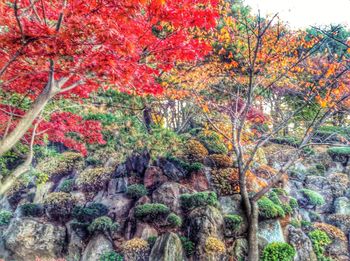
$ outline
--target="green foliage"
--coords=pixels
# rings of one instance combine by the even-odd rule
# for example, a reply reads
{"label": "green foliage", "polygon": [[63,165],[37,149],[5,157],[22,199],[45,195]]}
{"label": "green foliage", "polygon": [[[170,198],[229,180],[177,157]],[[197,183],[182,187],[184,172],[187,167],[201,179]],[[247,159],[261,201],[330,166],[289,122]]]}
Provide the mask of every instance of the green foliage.
{"label": "green foliage", "polygon": [[81,206],[77,206],[73,208],[72,216],[78,220],[80,222],[90,222],[99,217],[104,216],[108,214],[108,209],[104,204],[98,203],[90,203],[85,207]]}
{"label": "green foliage", "polygon": [[111,220],[109,217],[105,216],[103,216],[96,218],[88,227],[88,231],[91,233],[98,232],[102,232],[111,233],[116,230],[118,229],[119,225]]}
{"label": "green foliage", "polygon": [[322,205],[326,202],[325,201],[322,195],[315,191],[308,189],[301,189],[300,192],[302,192],[305,197],[311,205],[320,206],[318,205]]}
{"label": "green foliage", "polygon": [[321,221],[321,217],[318,213],[313,211],[309,211],[309,217],[312,222],[319,222]]}
{"label": "green foliage", "polygon": [[300,228],[301,226],[301,222],[297,219],[293,218],[290,222],[290,225],[294,226],[296,228]]}
{"label": "green foliage", "polygon": [[66,179],[68,180],[64,180],[61,184],[59,188],[59,191],[63,192],[68,193],[72,192],[74,189],[75,184],[75,180],[73,179]]}
{"label": "green foliage", "polygon": [[95,168],[87,169],[82,172],[81,172],[76,181],[77,185],[84,191],[92,192],[96,192],[102,189],[103,189],[106,184],[111,178],[113,173],[113,169],[111,168],[107,168],[97,167],[99,168]]}
{"label": "green foliage", "polygon": [[273,202],[272,200],[265,196],[262,197],[262,198],[258,200],[259,214],[260,217],[266,219],[268,219],[280,217],[284,217],[285,215],[285,213],[282,207],[279,205]]}
{"label": "green foliage", "polygon": [[20,208],[22,215],[26,217],[39,217],[43,215],[43,209],[41,205],[33,203],[26,203],[22,205],[21,204]]}
{"label": "green foliage", "polygon": [[332,147],[327,150],[327,151],[329,155],[333,157],[336,156],[350,156],[350,147]]}
{"label": "green foliage", "polygon": [[224,143],[220,140],[220,136],[215,132],[211,131],[203,131],[199,133],[197,137],[200,142],[204,145],[209,152],[209,153],[216,154],[227,154],[228,152],[228,150]]}
{"label": "green foliage", "polygon": [[122,261],[124,260],[122,255],[114,251],[107,251],[109,252],[105,252],[100,256],[99,261]]}
{"label": "green foliage", "polygon": [[296,201],[298,200],[293,197],[290,197],[289,200],[289,204],[292,209],[297,209],[299,206],[298,202]]}
{"label": "green foliage", "polygon": [[167,223],[172,227],[181,227],[182,223],[182,218],[176,214],[174,213],[170,213],[167,218]]}
{"label": "green foliage", "polygon": [[17,144],[15,147],[15,150],[10,150],[0,157],[0,180],[2,178],[1,177],[5,177],[11,173],[12,169],[13,169],[17,166],[23,162],[23,157],[21,157],[21,154],[23,154],[27,153],[28,149],[27,147],[21,144]]}
{"label": "green foliage", "polygon": [[144,185],[140,184],[134,184],[127,187],[127,191],[126,193],[128,197],[133,199],[136,200],[148,194],[148,190],[146,189]]}
{"label": "green foliage", "polygon": [[203,164],[199,162],[189,163],[178,158],[172,156],[168,156],[167,159],[184,170],[188,173],[195,172],[202,170],[204,167],[204,165]]}
{"label": "green foliage", "polygon": [[182,236],[180,236],[180,239],[182,243],[183,248],[187,257],[189,257],[193,255],[195,251],[195,243],[190,240],[189,238]]}
{"label": "green foliage", "polygon": [[204,206],[212,206],[217,207],[218,205],[218,201],[217,196],[215,192],[197,192],[199,193],[187,194],[182,194],[180,197],[180,201],[181,207],[185,209],[185,210],[189,210],[193,208]]}
{"label": "green foliage", "polygon": [[275,193],[279,196],[287,196],[287,194],[286,190],[285,190],[281,188],[273,188],[271,191]]}
{"label": "green foliage", "polygon": [[281,137],[277,137],[270,139],[271,142],[279,144],[289,145],[294,147],[298,147],[300,143],[300,142],[297,138],[290,136],[285,136]]}
{"label": "green foliage", "polygon": [[312,223],[308,221],[302,220],[300,222],[301,227],[305,228],[309,228],[312,227]]}
{"label": "green foliage", "polygon": [[151,236],[147,238],[147,241],[151,249],[153,247],[157,239],[157,236]]}
{"label": "green foliage", "polygon": [[292,261],[296,253],[295,249],[292,246],[287,243],[279,242],[275,242],[268,244],[264,249],[262,255],[262,261]]}
{"label": "green foliage", "polygon": [[0,210],[0,226],[4,226],[9,224],[11,219],[13,216],[12,212],[10,211],[4,210]]}
{"label": "green foliage", "polygon": [[48,194],[48,195],[44,200],[44,207],[49,217],[56,220],[65,221],[65,219],[69,218],[70,215],[74,206],[75,202],[71,195],[69,193],[59,192],[55,192]]}
{"label": "green foliage", "polygon": [[135,207],[134,211],[134,215],[136,219],[146,220],[150,221],[154,220],[154,221],[158,220],[163,217],[164,217],[170,213],[170,209],[165,205],[164,204],[152,203],[145,203],[147,204],[140,205]]}
{"label": "green foliage", "polygon": [[317,256],[318,260],[324,261],[327,260],[325,256],[324,255],[325,247],[331,243],[333,243],[332,242],[328,235],[324,231],[317,229],[309,233],[308,235],[312,243],[314,251]]}
{"label": "green foliage", "polygon": [[228,230],[234,231],[239,228],[240,225],[243,221],[242,217],[238,215],[232,214],[227,214],[229,215],[225,215],[224,218],[225,228],[230,229]]}

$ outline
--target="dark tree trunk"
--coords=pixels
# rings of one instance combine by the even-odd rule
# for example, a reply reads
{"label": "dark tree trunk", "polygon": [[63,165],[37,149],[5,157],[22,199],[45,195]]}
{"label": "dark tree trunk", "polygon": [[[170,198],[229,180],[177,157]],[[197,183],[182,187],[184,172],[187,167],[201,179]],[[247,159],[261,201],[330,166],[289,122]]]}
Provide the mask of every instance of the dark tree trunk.
{"label": "dark tree trunk", "polygon": [[248,261],[259,261],[258,239],[258,207],[257,202],[251,201],[250,206],[251,204],[251,214],[249,217],[249,221],[248,240]]}

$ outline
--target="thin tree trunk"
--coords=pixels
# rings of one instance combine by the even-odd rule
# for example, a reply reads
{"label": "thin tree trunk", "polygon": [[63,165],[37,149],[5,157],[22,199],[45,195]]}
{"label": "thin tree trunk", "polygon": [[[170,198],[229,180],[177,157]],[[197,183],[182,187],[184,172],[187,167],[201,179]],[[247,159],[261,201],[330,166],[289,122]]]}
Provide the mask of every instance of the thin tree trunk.
{"label": "thin tree trunk", "polygon": [[251,214],[249,217],[248,241],[248,261],[259,261],[258,239],[258,207],[257,202],[253,201],[251,201]]}

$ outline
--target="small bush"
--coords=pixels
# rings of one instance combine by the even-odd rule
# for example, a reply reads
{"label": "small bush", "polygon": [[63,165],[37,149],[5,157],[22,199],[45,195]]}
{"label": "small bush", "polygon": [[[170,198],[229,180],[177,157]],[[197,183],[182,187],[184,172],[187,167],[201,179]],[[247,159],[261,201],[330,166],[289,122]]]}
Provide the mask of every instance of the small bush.
{"label": "small bush", "polygon": [[145,203],[147,204],[140,205],[135,207],[134,211],[134,215],[136,219],[147,220],[149,221],[154,220],[154,221],[158,220],[163,217],[164,217],[170,213],[170,209],[165,205],[164,204],[152,203]]}
{"label": "small bush", "polygon": [[233,231],[239,228],[239,227],[243,220],[241,216],[232,214],[228,214],[230,215],[225,215],[224,218],[225,228],[229,229],[229,230]]}
{"label": "small bush", "polygon": [[172,227],[181,227],[182,223],[182,218],[174,213],[172,213],[168,215],[167,219],[167,223]]}
{"label": "small bush", "polygon": [[209,158],[216,167],[221,168],[225,168],[232,167],[233,163],[233,159],[231,157],[224,154],[213,154],[209,156]]}
{"label": "small bush", "polygon": [[280,217],[284,217],[285,215],[285,213],[282,207],[276,204],[266,196],[263,196],[262,198],[258,200],[259,214],[260,217],[266,219],[268,219]]}
{"label": "small bush", "polygon": [[205,246],[205,251],[208,253],[214,254],[213,253],[217,254],[221,254],[225,253],[226,250],[225,245],[221,240],[215,237],[209,237],[206,239]]}
{"label": "small bush", "polygon": [[317,222],[313,224],[314,227],[327,233],[328,236],[332,238],[330,239],[339,239],[342,241],[347,241],[347,238],[344,232],[338,228],[332,225],[324,223],[319,223]]}
{"label": "small bush", "polygon": [[46,212],[50,218],[59,220],[63,221],[69,217],[71,213],[74,206],[75,202],[71,195],[69,193],[59,192],[55,192],[48,194],[43,203],[44,203],[44,208]]}
{"label": "small bush", "polygon": [[80,222],[91,222],[95,219],[99,217],[104,216],[108,214],[108,209],[104,204],[98,203],[90,203],[85,207],[81,206],[77,206],[73,208],[72,216],[78,220]]}
{"label": "small bush", "polygon": [[193,255],[195,251],[195,246],[194,241],[193,243],[190,239],[186,238],[188,237],[180,236],[180,239],[182,243],[183,248],[187,257],[189,257]]}
{"label": "small bush", "polygon": [[302,192],[306,199],[308,200],[309,204],[317,206],[322,205],[325,203],[323,196],[317,192],[309,189],[303,189],[299,191]]}
{"label": "small bush", "polygon": [[193,208],[204,206],[212,206],[217,207],[218,203],[217,196],[215,192],[197,192],[199,193],[189,194],[182,194],[180,197],[180,201],[181,205],[185,210],[189,210]]}
{"label": "small bush", "polygon": [[68,180],[64,180],[61,184],[59,188],[59,191],[63,192],[68,193],[72,192],[74,189],[75,183],[74,179],[66,179]]}
{"label": "small bush", "polygon": [[12,212],[5,210],[0,210],[0,226],[4,226],[9,224],[11,219],[13,216]]}
{"label": "small bush", "polygon": [[201,143],[204,144],[204,145],[209,152],[209,153],[216,154],[227,154],[228,152],[228,150],[224,143],[221,141],[220,137],[216,132],[210,131],[203,131],[198,134],[198,138]]}
{"label": "small bush", "polygon": [[88,231],[91,233],[98,232],[102,232],[111,233],[116,230],[117,230],[119,226],[118,224],[113,222],[110,218],[106,216],[102,216],[95,219],[88,227]]}
{"label": "small bush", "polygon": [[179,158],[171,156],[168,156],[167,159],[178,167],[182,169],[188,174],[193,172],[197,172],[203,169],[204,167],[204,165],[202,163],[198,162],[193,163],[189,163]]}
{"label": "small bush", "polygon": [[39,217],[43,215],[43,208],[41,205],[33,203],[28,203],[21,205],[20,208],[22,215],[26,217]]}
{"label": "small bush", "polygon": [[198,141],[194,139],[190,139],[185,145],[185,153],[189,161],[202,162],[204,159],[208,154],[208,150]]}
{"label": "small bush", "polygon": [[327,150],[328,154],[332,157],[337,156],[350,156],[350,147],[332,147]]}
{"label": "small bush", "polygon": [[271,142],[279,144],[287,145],[295,147],[298,147],[300,143],[300,142],[297,138],[289,136],[285,136],[283,137],[277,137],[269,140],[271,141]]}
{"label": "small bush", "polygon": [[286,243],[280,242],[275,242],[267,245],[264,249],[262,255],[262,261],[291,261],[293,260],[296,253],[295,249],[290,245]]}
{"label": "small bush", "polygon": [[123,256],[118,253],[114,251],[107,251],[109,252],[105,252],[100,256],[99,261],[123,261]]}
{"label": "small bush", "polygon": [[301,227],[306,228],[311,228],[312,227],[312,223],[308,221],[304,220],[302,220],[300,221]]}
{"label": "small bush", "polygon": [[300,228],[301,226],[301,222],[297,219],[293,218],[295,219],[293,219],[290,221],[290,225],[294,226],[296,228]]}
{"label": "small bush", "polygon": [[128,261],[129,260],[144,260],[144,257],[145,259],[147,255],[149,250],[149,246],[147,241],[140,238],[133,238],[133,239],[126,241],[123,245],[123,251]]}
{"label": "small bush", "polygon": [[151,249],[154,245],[157,239],[157,236],[151,236],[147,238],[148,245],[149,245]]}
{"label": "small bush", "polygon": [[128,186],[127,191],[126,193],[128,197],[133,199],[136,200],[148,194],[148,190],[146,189],[144,185],[140,184],[135,184]]}
{"label": "small bush", "polygon": [[98,191],[104,188],[107,182],[111,179],[113,171],[113,169],[109,168],[91,168],[93,169],[88,169],[82,172],[79,176],[76,181],[79,187],[84,191],[90,192],[93,191]]}
{"label": "small bush", "polygon": [[325,247],[331,243],[332,242],[328,235],[323,231],[318,229],[315,230],[309,233],[309,235],[308,235],[312,243],[313,247],[313,248],[318,259],[319,260],[324,260],[324,255]]}
{"label": "small bush", "polygon": [[296,199],[292,197],[290,197],[289,200],[289,204],[292,209],[296,209],[300,206],[299,205]]}

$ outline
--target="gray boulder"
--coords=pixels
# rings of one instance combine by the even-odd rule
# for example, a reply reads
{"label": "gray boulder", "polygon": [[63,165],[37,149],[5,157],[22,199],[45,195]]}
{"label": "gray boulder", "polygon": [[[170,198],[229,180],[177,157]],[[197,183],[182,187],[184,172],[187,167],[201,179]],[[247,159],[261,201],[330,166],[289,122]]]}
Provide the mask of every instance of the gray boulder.
{"label": "gray boulder", "polygon": [[184,261],[185,257],[180,238],[174,233],[170,232],[170,233],[163,234],[162,236],[158,237],[152,249],[149,259],[149,261],[157,261],[161,260],[172,261]]}
{"label": "gray boulder", "polygon": [[113,249],[112,243],[102,234],[97,234],[90,240],[84,251],[82,256],[81,261],[95,261],[99,260],[101,255],[105,252],[112,251]]}
{"label": "gray boulder", "polygon": [[350,200],[348,198],[344,197],[338,197],[334,202],[334,213],[337,214],[341,214],[350,215]]}
{"label": "gray boulder", "polygon": [[283,234],[282,228],[279,221],[277,220],[267,220],[265,221],[259,223],[258,238],[260,247],[264,247],[268,244],[274,242],[285,242],[285,240]]}
{"label": "gray boulder", "polygon": [[289,226],[287,227],[288,231],[288,241],[295,249],[297,253],[294,259],[294,261],[306,261],[304,260],[313,261],[317,261],[317,258],[313,250],[312,244],[310,240],[307,236],[301,229],[293,227],[294,226]]}

